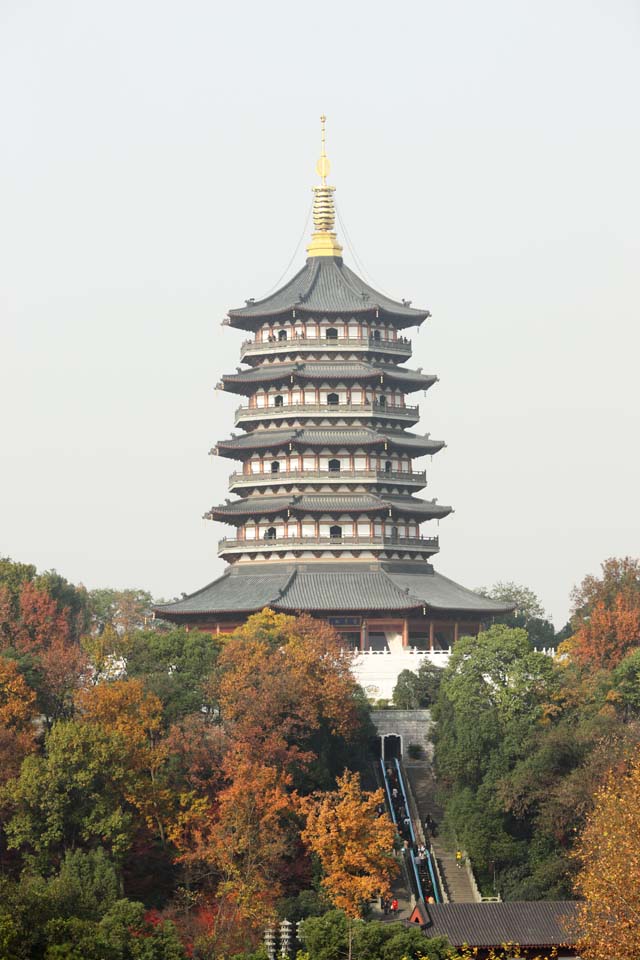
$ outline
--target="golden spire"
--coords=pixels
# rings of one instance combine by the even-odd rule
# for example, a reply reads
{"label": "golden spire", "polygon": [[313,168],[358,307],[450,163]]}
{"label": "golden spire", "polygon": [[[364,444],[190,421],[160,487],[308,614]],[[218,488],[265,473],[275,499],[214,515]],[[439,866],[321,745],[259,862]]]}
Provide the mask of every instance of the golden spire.
{"label": "golden spire", "polygon": [[311,243],[307,248],[308,255],[312,257],[325,256],[342,257],[342,248],[337,242],[336,235],[333,231],[335,223],[335,213],[333,195],[336,187],[327,185],[326,179],[330,171],[330,163],[326,154],[325,137],[325,128],[326,118],[324,114],[320,117],[321,123],[321,154],[316,166],[316,170],[321,179],[321,186],[314,187],[313,215],[314,227]]}

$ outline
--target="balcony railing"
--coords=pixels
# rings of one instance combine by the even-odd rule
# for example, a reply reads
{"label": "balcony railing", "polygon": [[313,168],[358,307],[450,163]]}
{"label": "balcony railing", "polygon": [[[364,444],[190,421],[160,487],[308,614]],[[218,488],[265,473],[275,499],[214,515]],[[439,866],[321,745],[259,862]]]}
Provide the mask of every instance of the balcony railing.
{"label": "balcony railing", "polygon": [[378,416],[391,419],[398,419],[415,422],[419,419],[419,407],[415,405],[399,406],[374,402],[365,403],[339,403],[335,404],[321,403],[302,403],[275,405],[261,407],[239,406],[235,412],[235,423],[257,420],[280,418],[295,416],[321,416],[338,418],[344,416]]}
{"label": "balcony railing", "polygon": [[292,337],[285,340],[260,341],[252,340],[244,341],[241,347],[241,358],[263,354],[284,353],[300,348],[307,350],[338,352],[346,350],[375,351],[389,352],[406,357],[411,356],[412,348],[411,341],[405,338],[394,340],[377,339],[372,337],[354,338],[324,338]]}
{"label": "balcony railing", "polygon": [[354,536],[332,537],[328,536],[308,537],[286,537],[264,538],[254,540],[223,538],[218,545],[218,552],[220,556],[230,552],[270,552],[295,549],[312,549],[324,548],[329,549],[355,547],[362,549],[381,549],[394,551],[405,551],[434,553],[439,550],[439,537],[397,537],[378,535],[368,536]]}
{"label": "balcony railing", "polygon": [[426,485],[426,471],[413,472],[409,471],[389,471],[373,469],[347,470],[305,470],[300,469],[288,471],[265,472],[246,474],[238,471],[231,474],[230,479],[230,487],[250,486],[260,484],[276,485],[293,482],[314,483],[373,482],[378,483],[390,483],[394,485],[413,484]]}

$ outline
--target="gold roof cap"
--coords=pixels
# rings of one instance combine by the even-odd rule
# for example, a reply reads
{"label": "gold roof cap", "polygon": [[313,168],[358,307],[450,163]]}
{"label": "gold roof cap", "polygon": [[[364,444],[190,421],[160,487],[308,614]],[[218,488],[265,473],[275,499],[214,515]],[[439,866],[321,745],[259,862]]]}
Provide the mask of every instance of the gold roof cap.
{"label": "gold roof cap", "polygon": [[330,163],[326,154],[325,139],[325,128],[326,118],[324,114],[320,117],[321,125],[321,154],[316,166],[316,170],[321,179],[321,185],[312,188],[314,193],[313,212],[314,230],[310,244],[307,248],[308,257],[328,256],[333,257],[342,257],[342,248],[338,243],[334,230],[335,222],[335,211],[333,195],[335,187],[327,184],[326,179],[330,171]]}

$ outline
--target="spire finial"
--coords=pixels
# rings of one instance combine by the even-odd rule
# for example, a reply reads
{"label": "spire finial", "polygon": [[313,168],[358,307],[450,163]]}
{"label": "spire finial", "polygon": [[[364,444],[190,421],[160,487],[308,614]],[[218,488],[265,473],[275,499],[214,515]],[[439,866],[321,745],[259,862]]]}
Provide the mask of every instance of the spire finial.
{"label": "spire finial", "polygon": [[330,171],[330,163],[326,154],[325,131],[326,117],[323,113],[320,118],[321,124],[321,155],[316,165],[316,170],[322,181],[322,185],[326,187],[326,178]]}
{"label": "spire finial", "polygon": [[336,187],[327,185],[326,179],[330,171],[330,163],[326,153],[325,129],[326,117],[323,113],[320,118],[321,124],[321,154],[316,166],[316,171],[321,179],[321,186],[314,187],[313,217],[315,230],[312,236],[312,240],[307,250],[310,257],[321,256],[342,257],[342,248],[337,242],[336,235],[333,231],[335,220],[335,213],[333,195]]}

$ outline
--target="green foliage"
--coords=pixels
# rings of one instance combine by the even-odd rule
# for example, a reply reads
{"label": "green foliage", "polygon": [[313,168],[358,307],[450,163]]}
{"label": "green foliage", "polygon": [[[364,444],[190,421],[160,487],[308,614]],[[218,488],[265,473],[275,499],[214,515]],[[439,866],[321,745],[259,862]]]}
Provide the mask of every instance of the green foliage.
{"label": "green foliage", "polygon": [[123,800],[129,773],[126,762],[127,753],[120,738],[106,732],[96,725],[63,720],[55,724],[47,736],[43,755],[30,755],[25,758],[19,776],[5,785],[4,796],[10,811],[5,828],[10,848],[27,848],[33,851],[45,868],[66,852],[81,847],[86,849],[106,845],[119,860],[130,845],[131,817]]}
{"label": "green foliage", "polygon": [[127,633],[147,627],[151,620],[151,608],[154,602],[150,592],[139,589],[116,590],[111,588],[104,588],[91,590],[88,595],[88,605],[92,633],[100,635],[108,626],[120,633]]}
{"label": "green foliage", "polygon": [[169,724],[185,716],[213,706],[206,693],[205,684],[214,669],[220,648],[220,643],[208,633],[189,631],[184,628],[174,628],[168,631],[140,630],[130,636],[126,660],[128,676],[142,679],[146,687],[162,700],[165,722]]}
{"label": "green foliage", "polygon": [[494,617],[494,623],[500,623],[513,628],[521,628],[526,630],[532,646],[539,648],[556,646],[563,637],[556,634],[553,624],[546,617],[544,609],[537,595],[529,588],[511,581],[495,583],[491,588],[481,588],[478,592],[492,599],[505,604],[512,604],[514,608],[511,612]]}
{"label": "green foliage", "polygon": [[640,650],[635,650],[626,656],[614,670],[612,674],[613,690],[610,699],[615,703],[616,707],[622,714],[625,721],[636,720],[640,717]]}
{"label": "green foliage", "polygon": [[[352,921],[351,927],[353,956],[359,960],[415,960],[422,956],[428,960],[446,960],[451,948],[444,938],[427,938],[419,927],[407,927],[400,922]],[[306,919],[301,926],[301,936],[306,954],[313,960],[344,960],[348,945],[349,923],[344,913],[334,910],[321,917]]]}
{"label": "green foliage", "polygon": [[443,671],[437,666],[428,661],[424,661],[416,672],[409,670],[404,670],[399,674],[393,692],[393,705],[402,709],[414,709],[431,707],[436,701]]}

